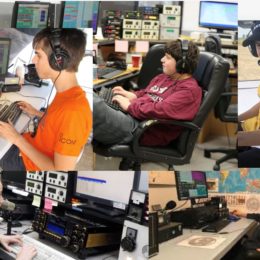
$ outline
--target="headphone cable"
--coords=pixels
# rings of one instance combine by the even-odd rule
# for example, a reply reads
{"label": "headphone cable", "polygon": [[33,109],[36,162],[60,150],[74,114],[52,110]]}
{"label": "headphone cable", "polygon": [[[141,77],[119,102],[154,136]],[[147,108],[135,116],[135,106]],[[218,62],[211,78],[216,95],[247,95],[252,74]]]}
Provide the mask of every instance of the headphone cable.
{"label": "headphone cable", "polygon": [[33,120],[34,128],[34,132],[30,135],[33,137],[35,137],[37,132],[38,127],[41,121],[47,113],[49,106],[49,101],[53,91],[54,87],[54,86],[56,82],[60,76],[62,71],[59,71],[59,73],[54,81],[52,86],[51,89],[49,96],[47,100],[47,106],[46,110],[45,110],[43,115],[41,116],[39,120],[38,121],[38,117],[34,117],[36,118]]}

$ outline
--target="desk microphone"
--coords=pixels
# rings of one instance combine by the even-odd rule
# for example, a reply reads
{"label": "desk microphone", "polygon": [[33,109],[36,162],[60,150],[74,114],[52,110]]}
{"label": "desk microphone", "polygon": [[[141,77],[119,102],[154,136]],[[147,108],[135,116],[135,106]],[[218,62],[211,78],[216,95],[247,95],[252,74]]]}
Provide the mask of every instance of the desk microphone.
{"label": "desk microphone", "polygon": [[175,201],[171,200],[172,201],[168,201],[165,207],[162,211],[164,222],[164,224],[169,224],[171,221],[171,214],[168,213],[170,212],[166,212],[169,210],[173,210],[176,206],[177,205]]}
{"label": "desk microphone", "polygon": [[16,203],[13,203],[7,200],[5,200],[1,203],[0,208],[3,210],[10,211],[14,211],[16,205],[14,204]]}
{"label": "desk microphone", "polygon": [[176,203],[176,202],[172,200],[168,202],[167,203],[164,209],[165,210],[171,210],[175,208],[177,204]]}

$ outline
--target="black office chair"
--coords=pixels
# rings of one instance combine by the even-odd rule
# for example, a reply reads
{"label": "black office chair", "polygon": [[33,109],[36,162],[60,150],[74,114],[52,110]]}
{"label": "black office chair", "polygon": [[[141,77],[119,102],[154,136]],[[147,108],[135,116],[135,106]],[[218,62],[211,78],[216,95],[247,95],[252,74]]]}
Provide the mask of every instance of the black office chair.
{"label": "black office chair", "polygon": [[[242,250],[242,254],[243,260],[255,260],[260,259],[260,252],[257,251],[256,248],[260,248],[259,244],[260,242],[260,226],[258,225],[254,230],[251,236],[249,238],[247,235],[243,237],[243,238],[240,245],[240,255]],[[241,255],[240,258],[238,257],[240,259],[241,259]]]}
{"label": "black office chair", "polygon": [[[135,170],[140,170],[142,162],[148,161],[165,163],[169,165],[169,170],[173,170],[173,165],[181,165],[189,163],[192,155],[193,150],[201,128],[209,113],[216,103],[224,89],[224,86],[228,76],[229,66],[228,62],[218,55],[210,53],[202,52],[200,55],[197,69],[194,74],[195,77],[202,88],[204,93],[202,102],[198,112],[194,119],[191,121],[161,120],[154,119],[141,122],[134,134],[133,142],[126,144],[104,145],[95,141],[93,143],[93,149],[95,153],[108,157],[118,157],[122,158],[119,168],[121,170],[127,170],[131,168]],[[171,125],[175,125],[182,126],[184,129],[180,136],[169,145],[164,147],[153,147],[141,146],[139,143],[139,139],[145,131],[155,124]]]}
{"label": "black office chair", "polygon": [[[238,95],[232,92],[232,84],[231,86],[228,80],[225,85],[224,92],[221,94],[220,98],[215,107],[214,110],[215,117],[226,123],[233,123],[237,124],[238,120],[237,109],[237,104],[231,104],[231,98]],[[237,159],[237,151],[236,147],[234,148],[222,148],[204,149],[204,157],[210,158],[212,153],[224,153],[225,155],[216,161],[213,170],[220,170],[220,164],[230,159]],[[216,53],[221,55],[221,42],[219,37],[215,35],[211,35],[206,38],[205,43],[205,51]]]}
{"label": "black office chair", "polygon": [[144,59],[143,64],[141,68],[137,82],[138,89],[142,89],[148,86],[148,85],[153,78],[159,74],[162,73],[162,64],[161,60],[165,53],[164,46],[166,45],[162,44],[157,44],[152,46],[147,54]]}

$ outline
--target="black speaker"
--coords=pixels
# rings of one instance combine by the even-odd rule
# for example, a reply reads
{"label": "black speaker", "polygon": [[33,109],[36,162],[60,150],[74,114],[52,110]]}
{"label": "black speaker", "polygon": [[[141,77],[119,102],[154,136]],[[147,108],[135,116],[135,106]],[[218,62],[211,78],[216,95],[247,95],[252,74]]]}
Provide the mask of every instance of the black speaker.
{"label": "black speaker", "polygon": [[48,38],[52,51],[52,52],[49,57],[49,63],[52,69],[57,70],[55,71],[60,71],[65,70],[68,66],[68,62],[69,64],[70,57],[68,53],[65,49],[61,48],[60,37],[61,39],[61,30],[63,29],[52,29],[51,32],[50,37]]}
{"label": "black speaker", "polygon": [[149,215],[149,257],[150,257],[158,253],[159,251],[158,234],[158,216],[157,212],[150,212]]}

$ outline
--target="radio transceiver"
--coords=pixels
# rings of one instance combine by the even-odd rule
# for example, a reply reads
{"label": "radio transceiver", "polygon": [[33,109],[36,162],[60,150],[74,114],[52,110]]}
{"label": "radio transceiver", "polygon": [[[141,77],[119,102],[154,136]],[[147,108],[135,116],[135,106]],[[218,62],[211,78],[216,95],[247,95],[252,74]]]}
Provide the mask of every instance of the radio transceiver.
{"label": "radio transceiver", "polygon": [[44,172],[42,171],[34,171],[36,172],[31,171],[27,171],[26,176],[27,179],[30,179],[40,181],[44,181]]}
{"label": "radio transceiver", "polygon": [[36,181],[27,179],[26,181],[25,190],[28,192],[38,195],[43,195],[43,182]]}
{"label": "radio transceiver", "polygon": [[179,27],[180,25],[180,16],[164,14],[160,14],[160,26],[165,27]]}
{"label": "radio transceiver", "polygon": [[142,29],[153,30],[159,30],[159,20],[143,20],[142,23]]}
{"label": "radio transceiver", "polygon": [[134,30],[124,29],[123,32],[123,39],[140,39],[141,37],[141,30]]}
{"label": "radio transceiver", "polygon": [[141,39],[144,40],[158,40],[159,38],[159,30],[142,30],[141,33]]}
{"label": "radio transceiver", "polygon": [[179,36],[179,29],[175,28],[167,27],[161,27],[160,30],[160,40],[166,40],[177,39]]}
{"label": "radio transceiver", "polygon": [[39,238],[44,238],[53,242],[77,254],[80,259],[85,259],[87,255],[97,253],[98,249],[105,250],[105,248],[110,249],[117,246],[120,242],[122,227],[115,226],[111,227],[97,222],[93,222],[85,218],[66,213],[66,214],[62,216],[58,216],[54,214],[51,214],[38,210],[35,215],[34,221],[32,223],[33,230],[39,233]]}
{"label": "radio transceiver", "polygon": [[123,22],[123,28],[126,29],[141,29],[142,27],[142,20],[134,19],[124,19]]}
{"label": "radio transceiver", "polygon": [[175,5],[164,5],[163,8],[163,14],[167,14],[180,15],[181,13],[181,6]]}

